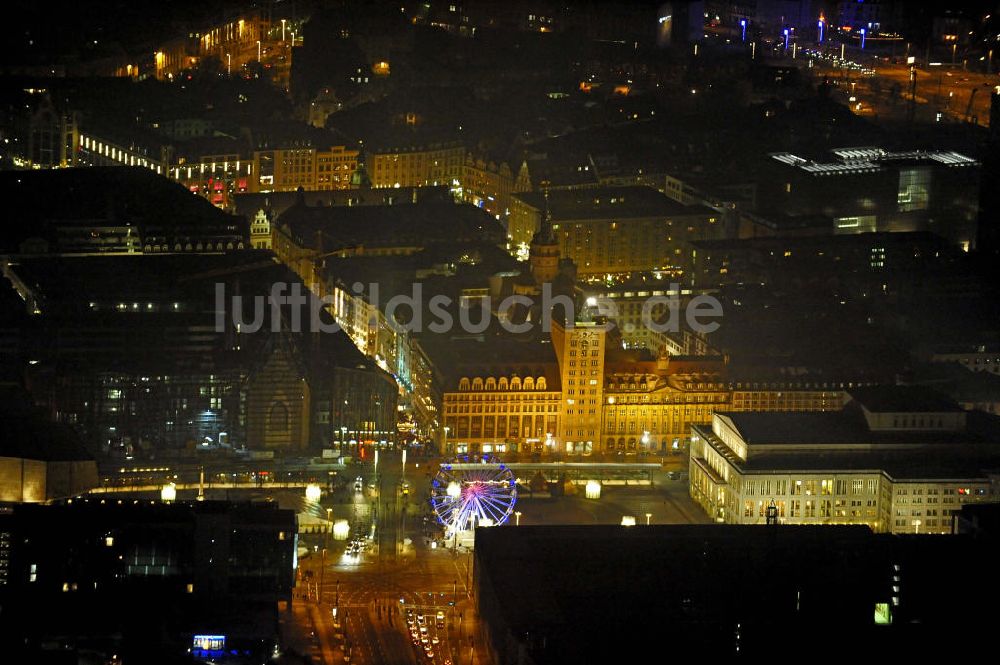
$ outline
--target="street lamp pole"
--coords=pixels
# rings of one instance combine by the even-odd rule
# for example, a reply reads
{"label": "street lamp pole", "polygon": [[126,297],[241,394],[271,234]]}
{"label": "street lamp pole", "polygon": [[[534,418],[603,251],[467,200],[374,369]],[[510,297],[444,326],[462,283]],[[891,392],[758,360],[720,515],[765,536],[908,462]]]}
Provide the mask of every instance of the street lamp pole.
{"label": "street lamp pole", "polygon": [[226,54],[227,60],[227,76],[231,77],[231,55],[232,54],[228,53]]}
{"label": "street lamp pole", "polygon": [[646,520],[646,524],[647,526],[650,525],[650,521],[652,514],[648,512],[646,513],[645,514]]}
{"label": "street lamp pole", "polygon": [[281,19],[282,29],[282,42],[285,42],[286,19],[282,18],[284,19]]}
{"label": "street lamp pole", "polygon": [[323,589],[325,578],[325,562],[327,550],[325,546],[322,551],[321,562],[321,571],[320,584],[319,589],[317,595],[317,604],[322,604],[322,597]]}

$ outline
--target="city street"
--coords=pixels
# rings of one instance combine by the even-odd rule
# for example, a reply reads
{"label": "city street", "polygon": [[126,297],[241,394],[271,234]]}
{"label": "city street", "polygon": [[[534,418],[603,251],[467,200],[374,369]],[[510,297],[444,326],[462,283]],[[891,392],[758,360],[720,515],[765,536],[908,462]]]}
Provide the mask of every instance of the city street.
{"label": "city street", "polygon": [[[377,479],[372,466],[359,467],[364,490],[357,491],[352,477],[346,487],[323,498],[320,507],[305,507],[313,513],[351,520],[353,534],[371,535],[370,520],[375,520],[375,536],[356,558],[344,554],[349,545],[320,533],[300,536],[300,545],[312,550],[300,562],[300,577],[292,610],[285,625],[286,646],[311,658],[314,663],[475,663],[487,663],[487,651],[477,630],[475,610],[471,592],[473,553],[456,542],[443,543],[425,501],[430,481],[427,466],[408,465],[405,482],[398,454],[382,455]],[[669,457],[668,466],[654,476],[652,486],[608,485],[599,500],[584,499],[582,487],[566,496],[547,498],[520,497],[516,509],[520,514],[501,528],[535,525],[578,524],[620,524],[624,515],[635,516],[637,525],[652,524],[706,523],[708,519],[688,497],[684,457]],[[300,495],[284,494],[278,500],[304,508]],[[426,656],[421,639],[426,639],[434,656]],[[426,633],[421,634],[418,616],[423,613]],[[437,612],[443,613],[443,623],[436,622]]]}
{"label": "city street", "polygon": [[940,62],[913,69],[916,80],[916,95],[911,95],[911,67],[906,64],[890,63],[873,56],[848,53],[848,65],[854,65],[861,69],[853,69],[834,59],[831,54],[810,58],[808,52],[796,60],[803,71],[809,71],[807,63],[813,62],[812,72],[816,78],[825,78],[838,87],[837,98],[858,114],[888,120],[905,120],[909,119],[911,96],[915,102],[913,108],[914,120],[930,123],[946,120],[952,122],[967,122],[983,127],[989,127],[991,94],[1000,82],[1000,75],[965,71],[960,63]]}

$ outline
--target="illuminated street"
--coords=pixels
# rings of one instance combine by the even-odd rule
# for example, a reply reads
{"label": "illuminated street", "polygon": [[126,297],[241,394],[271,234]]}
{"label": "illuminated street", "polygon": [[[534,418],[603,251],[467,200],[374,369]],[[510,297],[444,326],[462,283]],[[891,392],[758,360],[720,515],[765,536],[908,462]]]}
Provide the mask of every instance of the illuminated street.
{"label": "illuminated street", "polygon": [[[427,534],[440,538],[441,530],[434,525],[426,503],[419,500],[429,489],[425,463],[418,469],[411,461],[405,478],[412,488],[406,498],[397,491],[393,499],[387,498],[385,487],[400,487],[402,471],[398,452],[380,455],[381,497],[371,487],[373,465],[360,466],[365,491],[355,492],[352,478],[348,492],[333,495],[339,502],[322,501],[323,510],[329,507],[334,520],[343,515],[358,516],[356,523],[368,534],[365,519],[377,502],[388,525],[376,531],[376,538],[356,559],[343,554],[345,545],[322,536],[303,536],[300,543],[311,548],[330,546],[325,574],[322,569],[322,549],[300,560],[301,568],[292,618],[285,624],[295,650],[327,663],[338,662],[348,652],[352,662],[388,664],[426,662],[468,663],[477,647],[476,663],[486,663],[486,652],[477,635],[474,603],[470,595],[472,551],[450,542],[431,547]],[[655,479],[655,487],[609,488],[599,501],[584,499],[582,494],[560,498],[521,498],[515,507],[520,514],[502,528],[516,528],[515,521],[523,525],[620,524],[623,515],[632,515],[643,525],[649,512],[651,524],[705,523],[709,521],[688,496],[686,481],[667,477],[670,468],[680,475],[684,461],[681,456],[673,456]],[[427,638],[436,655],[429,659],[412,640],[406,610],[427,616]],[[278,500],[301,506],[300,494],[278,493]],[[439,611],[444,613],[444,628],[436,627],[434,618]]]}

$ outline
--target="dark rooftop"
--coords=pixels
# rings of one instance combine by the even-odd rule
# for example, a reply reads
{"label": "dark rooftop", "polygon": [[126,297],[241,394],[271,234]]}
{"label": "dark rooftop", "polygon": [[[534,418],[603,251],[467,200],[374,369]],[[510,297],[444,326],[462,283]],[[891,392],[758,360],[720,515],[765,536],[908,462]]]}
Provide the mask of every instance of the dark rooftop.
{"label": "dark rooftop", "polygon": [[[798,614],[794,640],[805,639],[813,620],[826,624],[821,615],[843,627],[870,625],[878,581],[878,538],[866,526],[772,527],[680,525],[643,527],[572,526],[477,529],[475,554],[480,614],[496,645],[511,640],[523,644],[534,663],[646,662],[657,650],[701,653],[715,661],[724,653],[733,654],[732,633],[741,622],[744,648],[751,651],[772,646],[770,623],[782,625],[801,609],[810,619]],[[807,598],[825,599],[817,603],[805,602]]]}
{"label": "dark rooftop", "polygon": [[[712,209],[698,205],[686,206],[666,196],[653,188],[638,186],[622,187],[604,187],[566,190],[556,189],[550,191],[548,205],[554,222],[573,220],[646,217],[715,214]],[[540,212],[546,207],[543,192],[523,192],[512,195]]]}
{"label": "dark rooftop", "polygon": [[3,431],[3,435],[0,439],[0,457],[20,458],[43,461],[84,461],[94,459],[86,450],[82,441],[76,431],[68,425],[51,422],[44,415],[27,404],[11,403],[5,399],[0,408],[0,427]]}
{"label": "dark rooftop", "polygon": [[496,220],[475,206],[449,203],[427,202],[414,205],[398,206],[309,206],[299,203],[287,209],[277,220],[278,226],[288,228],[303,246],[314,247],[318,233],[322,238],[323,248],[327,250],[358,246],[391,246],[408,245],[420,248],[433,241],[474,241],[491,240],[499,243],[503,236],[502,230]]}
{"label": "dark rooftop", "polygon": [[828,412],[803,412],[782,411],[778,412],[717,412],[717,415],[724,416],[731,420],[745,442],[752,444],[778,445],[783,444],[849,444],[871,442],[872,435],[863,418],[840,411]]}
{"label": "dark rooftop", "polygon": [[870,412],[883,413],[924,413],[957,412],[963,410],[953,400],[937,392],[923,386],[868,386],[848,390],[848,394]]}

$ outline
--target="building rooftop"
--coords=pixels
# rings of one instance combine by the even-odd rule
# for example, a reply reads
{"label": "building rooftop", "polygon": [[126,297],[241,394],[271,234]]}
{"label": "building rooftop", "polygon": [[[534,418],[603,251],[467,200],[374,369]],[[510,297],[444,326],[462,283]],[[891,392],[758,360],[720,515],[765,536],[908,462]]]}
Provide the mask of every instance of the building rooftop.
{"label": "building rooftop", "polygon": [[928,150],[889,151],[876,147],[836,148],[830,151],[837,161],[822,161],[810,159],[786,152],[772,153],[771,158],[782,163],[802,170],[813,176],[840,175],[880,172],[888,165],[898,162],[906,162],[929,163],[951,167],[973,166],[977,164],[976,160],[954,151]]}
{"label": "building rooftop", "polygon": [[863,418],[840,411],[830,412],[811,412],[777,411],[775,412],[717,412],[718,416],[727,418],[731,421],[743,440],[749,445],[816,444],[859,444],[869,442],[872,436]]}
{"label": "building rooftop", "polygon": [[[659,217],[686,215],[714,215],[716,211],[701,205],[686,206],[649,187],[628,186],[624,187],[603,187],[565,190],[561,189],[550,190],[548,203],[553,222],[597,219]],[[545,208],[544,193],[536,191],[516,193],[512,195],[540,212]]]}
{"label": "building rooftop", "polygon": [[962,411],[961,407],[945,395],[922,386],[866,386],[847,390],[850,397],[860,404],[868,411],[874,413],[927,413],[958,412]]}
{"label": "building rooftop", "polygon": [[245,220],[222,212],[203,198],[193,195],[185,188],[143,167],[104,167],[0,172],[0,194],[9,204],[7,231],[0,242],[0,252],[19,253],[23,242],[31,238],[46,240],[52,252],[59,252],[61,233],[70,228],[115,227],[133,227],[136,235],[155,230],[154,235],[171,238],[192,237],[222,233],[241,237],[249,234]]}
{"label": "building rooftop", "polygon": [[279,226],[287,229],[300,245],[312,248],[316,247],[318,234],[325,250],[363,246],[402,246],[425,247],[429,242],[495,240],[498,244],[504,235],[497,221],[475,206],[450,203],[429,202],[404,206],[309,206],[301,201],[285,211],[276,221]]}
{"label": "building rooftop", "polygon": [[68,425],[51,422],[40,412],[25,404],[19,405],[5,401],[0,407],[0,427],[3,431],[3,435],[0,439],[0,457],[18,458],[50,462],[92,460],[77,432]]}
{"label": "building rooftop", "polygon": [[[642,527],[588,526],[524,526],[516,528],[481,528],[476,531],[475,563],[479,617],[504,659],[518,652],[525,663],[642,662],[659,653],[697,653],[714,661],[755,654],[773,654],[775,635],[781,633],[782,647],[806,648],[822,643],[827,651],[854,650],[861,643],[884,652],[914,647],[914,636],[873,625],[872,615],[877,602],[889,602],[892,563],[902,564],[909,605],[894,608],[899,623],[918,621],[927,626],[950,621],[953,610],[945,607],[962,596],[985,609],[989,602],[977,589],[940,584],[941,569],[930,562],[965,550],[975,573],[964,570],[944,574],[964,578],[985,574],[993,582],[988,550],[966,550],[975,545],[970,540],[932,536],[934,545],[909,538],[873,534],[866,526],[796,526],[677,525]],[[832,625],[849,638],[831,641],[827,632]]]}

